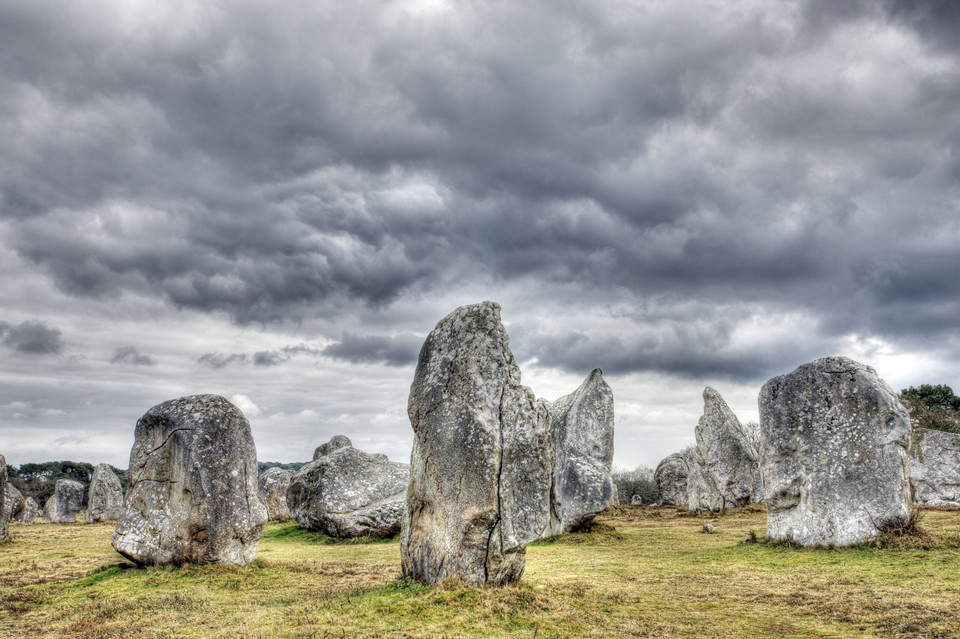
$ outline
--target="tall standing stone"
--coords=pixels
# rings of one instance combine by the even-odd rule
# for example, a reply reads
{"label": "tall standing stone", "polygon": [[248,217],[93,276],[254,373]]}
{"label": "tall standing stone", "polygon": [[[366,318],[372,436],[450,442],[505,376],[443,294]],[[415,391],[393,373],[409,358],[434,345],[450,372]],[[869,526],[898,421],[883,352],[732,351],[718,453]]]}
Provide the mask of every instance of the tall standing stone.
{"label": "tall standing stone", "polygon": [[912,506],[907,457],[910,428],[909,415],[894,393],[871,368],[844,357],[826,357],[801,366],[792,373],[770,379],[761,389],[759,404],[761,422],[760,461],[767,512],[767,536],[773,539],[789,539],[805,545],[848,545],[870,540],[886,529],[909,521]]}
{"label": "tall standing stone", "polygon": [[551,418],[550,428],[554,459],[551,489],[550,522],[541,536],[548,537],[568,532],[589,521],[616,501],[617,490],[611,476],[611,470],[614,448],[614,400],[612,390],[604,380],[600,369],[594,369],[576,391],[559,399],[549,406]]}
{"label": "tall standing stone", "polygon": [[85,489],[83,484],[77,481],[64,479],[57,479],[54,492],[45,502],[43,510],[43,521],[50,523],[74,523],[83,507]]}
{"label": "tall standing stone", "polygon": [[727,507],[740,507],[751,502],[758,468],[757,453],[742,425],[718,392],[707,386],[703,392],[704,410],[696,429],[696,448],[694,456],[694,464],[699,467],[691,470],[689,476],[693,478],[692,493],[689,497],[689,509],[694,512],[701,510],[721,510]]}
{"label": "tall standing stone", "polygon": [[422,347],[408,403],[408,414],[415,434],[401,539],[402,574],[425,583],[437,583],[451,576],[469,583],[501,585],[519,580],[524,568],[526,545],[537,538],[549,522],[552,452],[547,405],[520,384],[520,372],[511,351],[497,304],[486,302],[459,308],[438,323]]}
{"label": "tall standing stone", "polygon": [[932,429],[914,429],[908,453],[911,482],[914,490],[914,502],[937,506],[960,506],[960,434],[951,433]]}
{"label": "tall standing stone", "polygon": [[673,453],[662,460],[655,469],[654,477],[660,496],[659,504],[667,506],[687,506],[687,486],[688,462],[683,453]]}
{"label": "tall standing stone", "polygon": [[24,518],[26,507],[26,501],[18,489],[9,481],[7,481],[4,489],[3,508],[6,513],[8,522],[22,522]]}
{"label": "tall standing stone", "polygon": [[118,521],[122,505],[122,486],[120,480],[108,464],[100,463],[94,470],[88,492],[88,506],[86,514],[86,523],[94,523],[104,521]]}
{"label": "tall standing stone", "polygon": [[25,501],[25,506],[21,523],[33,523],[35,520],[40,510],[39,505],[33,497],[27,497]]}
{"label": "tall standing stone", "polygon": [[257,455],[249,423],[238,408],[222,397],[215,395],[195,395],[165,402],[151,408],[138,420],[130,459],[128,491],[112,542],[118,552],[138,564],[197,563],[244,564],[255,560],[260,537],[267,518],[267,511],[257,494]]}
{"label": "tall standing stone", "polygon": [[286,500],[286,494],[293,475],[292,471],[276,467],[266,469],[258,478],[258,493],[268,512],[269,521],[279,521],[289,519],[291,515]]}
{"label": "tall standing stone", "polygon": [[7,481],[7,470],[5,457],[0,453],[0,543],[5,542],[9,539],[9,515],[5,506],[5,497]]}

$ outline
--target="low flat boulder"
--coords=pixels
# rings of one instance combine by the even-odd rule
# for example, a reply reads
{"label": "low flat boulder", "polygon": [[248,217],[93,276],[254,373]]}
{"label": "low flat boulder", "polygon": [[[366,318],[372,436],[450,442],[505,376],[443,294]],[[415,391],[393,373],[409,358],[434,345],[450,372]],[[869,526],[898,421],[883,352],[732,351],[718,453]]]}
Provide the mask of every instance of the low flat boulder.
{"label": "low flat boulder", "polygon": [[216,395],[195,395],[164,402],[150,409],[138,420],[130,458],[128,491],[112,542],[118,552],[138,564],[171,564],[194,563],[247,564],[255,559],[262,530],[267,521],[267,509],[258,497],[257,454],[249,423],[240,410],[224,398]]}
{"label": "low flat boulder", "polygon": [[789,539],[804,545],[849,545],[871,540],[885,530],[906,524],[911,517],[912,505],[907,452],[911,426],[908,413],[890,387],[880,379],[874,369],[844,357],[826,357],[804,365],[789,374],[773,378],[764,385],[760,394],[760,462],[767,513],[767,536],[772,539]]}
{"label": "low flat boulder", "polygon": [[76,521],[79,514],[83,507],[85,489],[82,483],[73,480],[57,479],[53,495],[45,502],[43,510],[43,521],[49,523],[71,523]]}
{"label": "low flat boulder", "polygon": [[122,505],[122,486],[119,478],[107,464],[100,463],[94,470],[88,492],[88,505],[85,518],[87,523],[95,523],[103,521],[118,521]]}
{"label": "low flat boulder", "polygon": [[286,500],[286,494],[293,475],[292,471],[276,467],[265,469],[260,475],[258,482],[258,495],[267,508],[269,521],[278,521],[290,519],[291,515]]}
{"label": "low flat boulder", "polygon": [[937,506],[960,506],[960,434],[931,429],[913,429],[909,453],[910,478],[914,491],[914,502]]}
{"label": "low flat boulder", "polygon": [[399,533],[407,483],[409,478],[409,465],[391,461],[383,454],[369,454],[342,442],[345,436],[339,444],[323,448],[326,452],[294,473],[286,493],[286,501],[291,515],[303,529],[323,532],[336,538],[369,537],[389,537]]}
{"label": "low flat boulder", "polygon": [[687,461],[683,453],[673,453],[662,460],[655,469],[654,477],[660,496],[660,504],[667,506],[686,506],[688,502],[687,495],[687,484],[688,466]]}

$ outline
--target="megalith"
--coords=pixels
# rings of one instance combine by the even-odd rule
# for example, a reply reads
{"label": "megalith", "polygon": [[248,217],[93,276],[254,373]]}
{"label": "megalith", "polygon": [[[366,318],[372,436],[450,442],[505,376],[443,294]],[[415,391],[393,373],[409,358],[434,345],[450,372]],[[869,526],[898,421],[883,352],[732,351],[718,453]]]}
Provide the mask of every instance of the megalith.
{"label": "megalith", "polygon": [[909,415],[894,392],[869,367],[845,357],[826,357],[801,366],[791,373],[770,379],[760,391],[760,462],[767,513],[767,536],[772,539],[789,539],[804,545],[850,545],[874,539],[881,531],[907,523],[911,515],[912,506],[907,454],[910,431]]}
{"label": "megalith", "polygon": [[291,515],[302,528],[324,532],[338,538],[362,537],[390,537],[400,532],[403,505],[410,472],[409,464],[390,461],[385,455],[367,453],[354,448],[345,436],[336,436],[330,443],[337,439],[338,445],[317,448],[320,455],[293,474],[285,497]]}
{"label": "megalith", "polygon": [[659,503],[666,506],[687,506],[687,484],[688,466],[687,461],[683,453],[673,453],[662,460],[655,469],[654,478],[660,496]]}
{"label": "megalith", "polygon": [[118,521],[122,504],[122,486],[120,480],[108,464],[101,463],[97,465],[93,473],[88,491],[88,505],[85,518],[87,523],[95,523],[103,521]]}
{"label": "megalith", "polygon": [[45,502],[43,510],[43,521],[49,523],[71,523],[76,521],[79,514],[83,507],[85,489],[82,483],[73,480],[63,479],[57,479],[54,492]]}
{"label": "megalith", "polygon": [[459,308],[438,323],[423,344],[409,397],[408,413],[414,433],[410,478],[403,518],[401,549],[403,575],[427,584],[455,577],[469,584],[502,585],[517,581],[524,570],[526,544],[538,538],[549,523],[553,459],[548,405],[520,383],[520,372],[509,346],[509,340],[501,321],[499,304],[485,302]]}
{"label": "megalith", "polygon": [[599,513],[617,501],[617,489],[610,475],[614,449],[614,402],[612,390],[604,380],[600,369],[594,369],[577,390],[547,405],[550,413],[550,433],[554,459],[550,497],[550,522],[540,536],[547,537],[569,532],[591,520]]}
{"label": "megalith", "polygon": [[696,428],[696,446],[693,462],[698,467],[688,471],[693,480],[693,494],[689,495],[689,511],[694,512],[704,510],[718,511],[725,508],[743,506],[751,502],[758,467],[757,452],[736,416],[716,390],[706,387],[703,393],[704,411]]}
{"label": "megalith", "polygon": [[33,523],[40,511],[39,505],[33,497],[27,497],[25,501],[25,506],[22,520],[22,523]]}
{"label": "megalith", "polygon": [[286,500],[286,494],[292,478],[293,472],[279,467],[271,467],[260,474],[258,482],[258,494],[266,507],[270,521],[277,521],[289,519],[291,515]]}
{"label": "megalith", "polygon": [[4,455],[0,455],[0,543],[6,542],[9,538],[9,514],[6,507],[6,489],[8,477],[7,476],[7,467]]}
{"label": "megalith", "polygon": [[240,410],[224,398],[216,395],[195,395],[168,401],[151,408],[137,422],[128,475],[128,490],[112,542],[118,552],[138,564],[202,563],[245,564],[255,560],[260,537],[267,518],[267,510],[257,495],[257,455],[249,423]]}
{"label": "megalith", "polygon": [[316,460],[329,454],[338,449],[346,447],[352,446],[352,442],[347,436],[340,434],[334,436],[327,442],[317,447],[314,452],[313,460]]}
{"label": "megalith", "polygon": [[26,501],[20,491],[9,481],[7,481],[4,488],[3,507],[7,517],[7,521],[12,523],[17,522],[22,522],[25,514],[26,506]]}
{"label": "megalith", "polygon": [[912,433],[911,443],[908,450],[909,458],[910,479],[914,490],[914,502],[937,506],[960,506],[960,434],[931,429],[915,429]]}

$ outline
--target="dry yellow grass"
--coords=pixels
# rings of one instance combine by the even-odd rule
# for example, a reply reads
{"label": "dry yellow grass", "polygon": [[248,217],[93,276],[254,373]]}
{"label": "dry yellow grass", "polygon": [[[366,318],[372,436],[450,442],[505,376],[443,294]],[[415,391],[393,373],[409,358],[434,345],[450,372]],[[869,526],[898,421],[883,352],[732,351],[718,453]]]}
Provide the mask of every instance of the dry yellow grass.
{"label": "dry yellow grass", "polygon": [[[451,582],[432,589],[398,579],[399,543],[333,544],[322,535],[303,533],[290,524],[270,524],[261,543],[258,561],[246,567],[201,566],[133,568],[110,548],[110,525],[14,525],[12,543],[0,546],[0,637],[344,637],[367,636],[412,637],[462,636],[573,637],[643,636],[728,637],[960,637],[960,511],[928,510],[922,524],[931,536],[926,543],[850,549],[797,549],[775,544],[741,544],[751,530],[762,533],[766,524],[763,510],[738,510],[719,517],[688,517],[673,509],[621,507],[604,514],[594,531],[535,544],[528,549],[527,570],[519,587],[501,589],[469,588]],[[716,535],[699,532],[706,521],[714,523]]]}

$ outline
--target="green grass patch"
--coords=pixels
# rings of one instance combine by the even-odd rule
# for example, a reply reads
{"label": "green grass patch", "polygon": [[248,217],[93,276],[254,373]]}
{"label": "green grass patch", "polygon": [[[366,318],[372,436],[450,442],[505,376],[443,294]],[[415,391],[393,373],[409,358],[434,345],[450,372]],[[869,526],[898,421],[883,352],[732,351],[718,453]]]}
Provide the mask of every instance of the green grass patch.
{"label": "green grass patch", "polygon": [[305,530],[294,523],[288,524],[266,529],[262,535],[261,539],[271,539],[291,541],[301,543],[336,545],[344,545],[392,543],[399,540],[398,536],[384,538],[374,537],[360,537],[341,539],[328,535],[322,532]]}

